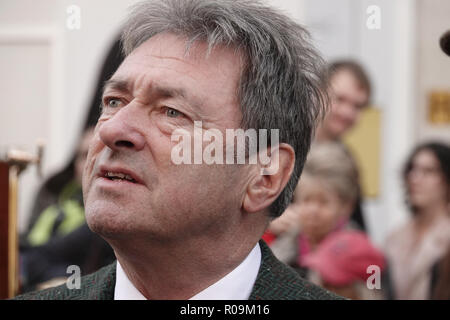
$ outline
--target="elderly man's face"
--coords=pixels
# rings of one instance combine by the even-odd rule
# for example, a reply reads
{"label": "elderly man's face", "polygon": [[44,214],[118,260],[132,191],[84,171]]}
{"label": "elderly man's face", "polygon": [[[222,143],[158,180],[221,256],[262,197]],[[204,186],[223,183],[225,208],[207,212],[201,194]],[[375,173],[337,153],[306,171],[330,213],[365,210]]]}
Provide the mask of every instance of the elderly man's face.
{"label": "elderly man's face", "polygon": [[211,236],[226,227],[232,213],[240,210],[245,184],[244,166],[228,165],[187,164],[177,165],[171,161],[171,150],[179,142],[170,140],[172,133],[178,128],[194,133],[194,121],[202,121],[203,130],[215,128],[224,133],[226,128],[238,128],[242,117],[236,96],[242,63],[237,51],[227,48],[216,48],[206,57],[206,43],[193,44],[186,56],[185,39],[169,34],[159,34],[146,41],[129,55],[105,87],[103,98],[104,109],[97,125],[94,139],[89,151],[83,179],[83,187],[87,220],[90,228],[108,238],[118,239],[138,236],[163,240],[183,239],[187,236]]}

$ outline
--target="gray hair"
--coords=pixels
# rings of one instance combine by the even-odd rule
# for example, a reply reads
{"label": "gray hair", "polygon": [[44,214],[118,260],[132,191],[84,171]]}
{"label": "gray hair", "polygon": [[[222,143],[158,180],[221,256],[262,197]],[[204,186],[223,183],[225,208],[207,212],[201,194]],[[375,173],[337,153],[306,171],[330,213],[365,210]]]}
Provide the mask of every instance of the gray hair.
{"label": "gray hair", "polygon": [[[219,45],[232,47],[243,53],[245,60],[237,94],[242,112],[241,128],[246,129],[279,129],[279,141],[291,145],[295,151],[296,160],[293,173],[285,188],[270,207],[270,215],[275,218],[282,213],[290,202],[304,164],[314,132],[317,119],[324,115],[328,100],[326,93],[327,85],[323,60],[311,44],[309,38],[309,33],[302,27],[286,16],[258,1],[238,0],[147,0],[134,5],[125,23],[122,38],[124,53],[128,55],[141,44],[156,34],[167,32],[187,37],[187,45],[197,41],[206,42],[209,48]],[[267,143],[270,144],[270,135]]]}
{"label": "gray hair", "polygon": [[349,202],[355,202],[360,192],[360,179],[358,167],[356,160],[351,154],[349,150],[341,143],[335,142],[323,142],[314,144],[309,153],[304,168],[304,172],[302,178],[311,177],[312,179],[319,180],[324,183],[334,191],[339,196],[342,201]]}

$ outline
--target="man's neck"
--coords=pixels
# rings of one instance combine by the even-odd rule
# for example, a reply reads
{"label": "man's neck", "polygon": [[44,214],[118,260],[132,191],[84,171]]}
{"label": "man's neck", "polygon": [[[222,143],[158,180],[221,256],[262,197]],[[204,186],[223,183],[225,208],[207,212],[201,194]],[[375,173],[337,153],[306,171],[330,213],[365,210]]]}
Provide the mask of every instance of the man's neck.
{"label": "man's neck", "polygon": [[[255,246],[257,239],[245,239],[237,234],[213,242],[209,239],[186,240],[182,242],[164,243],[148,243],[141,245],[134,242],[129,245],[122,243],[113,245],[119,262],[128,278],[139,291],[148,299],[188,299],[219,280],[239,265]],[[141,250],[135,248],[146,248]]]}

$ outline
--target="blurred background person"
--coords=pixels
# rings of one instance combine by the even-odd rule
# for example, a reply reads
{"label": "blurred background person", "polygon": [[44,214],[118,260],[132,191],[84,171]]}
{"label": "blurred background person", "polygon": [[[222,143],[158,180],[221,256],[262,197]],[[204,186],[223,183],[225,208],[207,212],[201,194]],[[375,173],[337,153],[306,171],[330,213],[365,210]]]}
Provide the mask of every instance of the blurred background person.
{"label": "blurred background person", "polygon": [[317,129],[315,138],[315,142],[336,141],[341,141],[343,135],[353,128],[360,118],[361,112],[369,103],[371,95],[371,85],[367,73],[359,63],[353,60],[337,60],[330,63],[328,67],[329,83],[330,88],[329,93],[331,102],[329,111]]}
{"label": "blurred background person", "polygon": [[[82,176],[84,165],[90,142],[93,136],[94,128],[89,128],[83,133],[74,158],[69,164],[70,170],[70,174],[57,174],[46,183],[37,198],[32,218],[30,230],[27,233],[25,241],[29,246],[37,246],[45,244],[52,238],[66,235],[85,223],[81,183]],[[65,173],[64,169],[61,173]],[[48,192],[51,190],[55,192]],[[44,209],[40,210],[42,206]]]}
{"label": "blurred background person", "polygon": [[449,274],[437,274],[441,272],[448,272],[449,269],[435,267],[444,259],[450,247],[450,210],[449,206],[450,194],[450,146],[440,143],[432,142],[418,145],[408,159],[403,172],[403,177],[405,185],[407,202],[412,214],[410,221],[392,234],[387,238],[385,252],[388,259],[389,271],[391,282],[391,296],[396,299],[431,299],[439,281],[432,281],[437,279],[448,278]]}
{"label": "blurred background person", "polygon": [[[362,112],[369,104],[372,94],[372,86],[367,72],[360,63],[354,60],[337,60],[330,63],[328,67],[329,81],[330,88],[329,93],[331,102],[329,111],[318,127],[315,137],[315,143],[331,141],[341,142],[343,136],[351,130],[358,122]],[[367,228],[362,208],[362,198],[361,189],[359,185],[358,196],[351,219],[360,229],[366,232]]]}
{"label": "blurred background person", "polygon": [[313,145],[307,159],[302,175],[295,191],[292,202],[288,208],[283,214],[286,225],[284,232],[271,243],[271,248],[279,259],[295,268],[301,275],[306,276],[306,271],[302,262],[303,257],[312,252],[331,234],[337,231],[345,229],[358,229],[350,219],[350,217],[354,209],[358,193],[358,185],[359,175],[357,167],[352,158],[341,144],[333,142],[327,142]]}
{"label": "blurred background person", "polygon": [[[449,247],[444,257],[437,263],[433,266],[432,277],[432,285],[433,290],[431,296],[432,299],[441,300],[450,300],[450,247]],[[439,42],[442,50],[447,56],[450,56],[450,30],[447,30],[440,38]]]}
{"label": "blurred background person", "polygon": [[434,264],[432,271],[432,275],[431,286],[432,290],[431,295],[431,299],[436,300],[450,300],[450,248],[448,248],[446,253],[438,262]]}
{"label": "blurred background person", "polygon": [[28,229],[20,238],[20,267],[22,292],[29,291],[55,285],[65,280],[67,276],[67,268],[70,264],[79,266],[83,275],[93,272],[113,261],[115,257],[112,249],[103,239],[91,231],[85,221],[84,208],[81,185],[81,179],[90,141],[93,136],[94,126],[100,114],[100,106],[104,82],[109,79],[123,60],[123,56],[121,52],[120,42],[117,38],[108,51],[100,73],[83,128],[83,133],[76,151],[64,168],[47,179],[42,185],[38,192],[33,206]]}
{"label": "blurred background person", "polygon": [[[337,60],[328,64],[329,87],[330,109],[318,127],[316,132],[314,144],[329,142],[341,143],[342,136],[355,126],[359,119],[363,109],[368,106],[372,91],[370,81],[366,71],[359,63],[353,60]],[[270,245],[280,235],[287,231],[294,222],[291,214],[284,214],[273,221],[270,225],[263,238]],[[358,183],[358,193],[356,202],[354,206],[354,210],[351,215],[351,219],[355,226],[366,232],[367,228],[364,218],[362,207],[362,197],[359,182]],[[351,163],[355,162],[348,150],[348,152]],[[287,212],[291,211],[288,207]]]}
{"label": "blurred background person", "polygon": [[359,229],[350,219],[357,199],[359,187],[359,173],[355,162],[346,149],[340,144],[329,142],[314,145],[311,151],[302,176],[294,195],[293,212],[297,212],[300,233],[297,239],[297,252],[296,265],[302,268],[302,258],[316,249],[322,241],[334,232],[345,229]]}
{"label": "blurred background person", "polygon": [[[321,242],[316,250],[310,253],[303,258],[303,265],[309,269],[307,277],[310,281],[342,296],[352,299],[363,300],[384,299],[383,291],[381,290],[381,274],[385,264],[383,255],[381,251],[373,246],[366,234],[360,231],[346,230],[342,230],[329,235],[325,240]],[[369,288],[367,283],[369,279],[372,283],[370,284],[375,285],[374,281],[380,281],[379,288],[375,287]],[[376,266],[375,272],[381,272],[378,277],[368,268]],[[372,275],[375,276],[373,281],[368,278]]]}

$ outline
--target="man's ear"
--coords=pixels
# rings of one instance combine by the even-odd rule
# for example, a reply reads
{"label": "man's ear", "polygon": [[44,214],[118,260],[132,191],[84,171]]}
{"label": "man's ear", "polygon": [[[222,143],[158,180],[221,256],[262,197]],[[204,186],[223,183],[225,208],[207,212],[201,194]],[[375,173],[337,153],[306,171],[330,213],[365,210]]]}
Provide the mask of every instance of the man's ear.
{"label": "man's ear", "polygon": [[[293,149],[289,144],[282,143],[268,150],[261,150],[258,155],[258,163],[253,173],[253,177],[248,183],[242,206],[245,211],[251,213],[260,211],[268,207],[274,202],[285,187],[290,178],[294,168],[295,160],[295,153]],[[269,157],[271,161],[259,161],[265,157]],[[261,156],[261,153],[266,153],[269,151],[270,155]]]}

